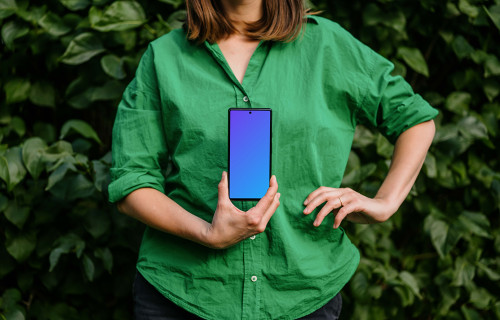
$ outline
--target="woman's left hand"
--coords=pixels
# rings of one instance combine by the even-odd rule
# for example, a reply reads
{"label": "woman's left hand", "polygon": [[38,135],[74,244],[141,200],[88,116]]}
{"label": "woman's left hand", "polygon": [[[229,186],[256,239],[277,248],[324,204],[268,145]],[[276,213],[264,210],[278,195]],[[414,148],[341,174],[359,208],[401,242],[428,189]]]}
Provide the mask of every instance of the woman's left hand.
{"label": "woman's left hand", "polygon": [[309,214],[317,207],[324,202],[327,202],[319,212],[314,222],[314,226],[319,226],[327,215],[333,211],[336,213],[333,229],[339,227],[344,218],[352,222],[361,223],[376,223],[386,221],[398,209],[391,206],[389,202],[383,199],[369,198],[349,188],[334,188],[321,186],[310,194],[303,203],[307,207],[303,210],[304,214]]}

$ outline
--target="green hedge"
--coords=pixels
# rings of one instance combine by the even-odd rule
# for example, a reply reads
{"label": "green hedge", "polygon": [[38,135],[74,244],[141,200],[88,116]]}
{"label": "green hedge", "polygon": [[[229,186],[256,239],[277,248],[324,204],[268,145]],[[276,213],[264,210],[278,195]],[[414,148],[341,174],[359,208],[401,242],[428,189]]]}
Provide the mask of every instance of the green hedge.
{"label": "green hedge", "polygon": [[[0,50],[0,147],[0,319],[131,319],[131,286],[143,225],[117,212],[107,201],[106,192],[110,162],[110,135],[117,104],[125,86],[132,78],[139,59],[148,42],[180,26],[184,13],[182,0],[113,1],[109,0],[0,0],[1,45]],[[394,62],[396,66],[395,73],[403,75],[421,95],[442,112],[436,120],[437,133],[423,169],[410,195],[397,214],[386,223],[375,225],[345,224],[351,239],[361,250],[362,258],[358,271],[344,290],[344,318],[361,319],[500,319],[500,220],[499,120],[500,116],[500,1],[464,0],[424,0],[420,1],[368,0],[337,1],[318,0],[313,3],[325,16],[338,22],[361,40]],[[387,171],[393,147],[380,134],[359,126],[343,184],[373,196]]]}

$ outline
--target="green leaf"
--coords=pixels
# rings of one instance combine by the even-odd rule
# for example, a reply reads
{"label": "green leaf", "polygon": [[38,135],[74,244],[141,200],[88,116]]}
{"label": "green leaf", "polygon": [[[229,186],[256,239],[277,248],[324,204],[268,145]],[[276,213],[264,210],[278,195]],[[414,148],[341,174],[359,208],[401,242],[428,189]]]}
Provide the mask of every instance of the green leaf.
{"label": "green leaf", "polygon": [[447,110],[451,111],[457,114],[464,115],[467,113],[472,97],[470,93],[466,92],[452,92],[447,98],[445,102],[445,106]]}
{"label": "green leaf", "polygon": [[368,298],[367,294],[367,290],[369,286],[368,278],[367,277],[364,272],[357,272],[353,277],[351,281],[350,282],[350,287],[353,293],[354,297],[362,301],[367,299]]}
{"label": "green leaf", "polygon": [[46,82],[35,82],[30,89],[29,98],[31,102],[39,106],[51,107],[55,107],[55,91],[54,87],[50,84]]}
{"label": "green leaf", "polygon": [[51,174],[48,179],[48,183],[45,189],[47,191],[51,189],[59,182],[63,179],[68,171],[71,171],[76,172],[77,170],[73,163],[69,162],[66,162],[61,165],[53,172]]}
{"label": "green leaf", "polygon": [[119,99],[122,95],[125,88],[123,83],[119,81],[115,80],[110,80],[105,83],[101,86],[89,88],[90,100],[93,101],[103,101]]}
{"label": "green leaf", "polygon": [[493,298],[489,292],[486,289],[482,288],[478,288],[471,292],[470,297],[470,301],[476,308],[481,309],[486,309],[492,300]]}
{"label": "green leaf", "polygon": [[463,13],[467,15],[471,18],[477,18],[477,17],[479,14],[479,8],[475,6],[470,4],[467,0],[459,0],[459,10]]}
{"label": "green leaf", "polygon": [[33,233],[28,233],[26,234],[22,234],[14,236],[7,234],[6,244],[6,248],[9,254],[19,262],[24,262],[31,254],[36,246],[36,235]]}
{"label": "green leaf", "polygon": [[4,24],[1,31],[3,42],[4,40],[5,44],[8,48],[12,50],[14,41],[15,40],[29,33],[29,29],[25,24],[20,22],[16,20],[12,21],[10,21]]}
{"label": "green leaf", "polygon": [[429,72],[427,64],[420,50],[416,48],[400,47],[398,50],[397,56],[401,58],[415,71],[429,78]]}
{"label": "green leaf", "polygon": [[439,255],[441,259],[444,259],[449,253],[460,239],[462,235],[460,229],[454,224],[450,227],[447,223],[430,215],[425,219],[426,231],[430,233],[432,243]]}
{"label": "green leaf", "polygon": [[481,271],[485,272],[489,279],[493,281],[497,281],[500,280],[500,273],[497,273],[499,272],[493,270],[486,265],[481,262],[477,262],[476,265]]}
{"label": "green leaf", "polygon": [[184,3],[184,0],[158,0],[161,2],[167,3],[171,5],[175,8],[177,8]]}
{"label": "green leaf", "polygon": [[38,24],[46,31],[50,34],[54,36],[59,37],[71,31],[71,28],[67,26],[61,18],[57,15],[51,12],[47,12],[38,22]]}
{"label": "green leaf", "polygon": [[399,286],[394,288],[394,291],[397,293],[401,300],[401,304],[403,308],[404,307],[412,305],[414,301],[414,295],[411,290],[411,289],[406,286]]}
{"label": "green leaf", "polygon": [[26,129],[25,123],[23,119],[17,116],[14,116],[11,121],[10,126],[14,132],[16,132],[19,137],[21,137],[25,135]]}
{"label": "green leaf", "polygon": [[473,116],[469,116],[460,120],[458,123],[459,132],[466,138],[471,139],[484,139],[488,138],[488,132],[486,127],[484,123],[477,118]]}
{"label": "green leaf", "polygon": [[90,257],[88,257],[85,253],[82,258],[82,263],[84,271],[86,276],[89,281],[93,281],[94,276],[95,268],[94,264]]}
{"label": "green leaf", "polygon": [[474,49],[463,36],[459,35],[459,36],[455,37],[452,43],[452,47],[455,53],[459,59],[462,59],[470,55],[476,51]]}
{"label": "green leaf", "polygon": [[377,154],[387,159],[391,159],[394,150],[394,146],[381,134],[378,134],[377,137],[376,144],[377,150]]}
{"label": "green leaf", "polygon": [[51,194],[57,197],[66,201],[72,201],[72,200],[90,197],[95,191],[94,184],[90,181],[82,174],[71,174],[64,178],[64,183],[59,183],[54,186],[50,189]]}
{"label": "green leaf", "polygon": [[30,211],[30,207],[24,206],[18,206],[17,202],[13,201],[12,201],[4,212],[7,219],[8,220],[15,225],[20,229],[22,229],[29,216]]}
{"label": "green leaf", "polygon": [[137,1],[117,1],[114,2],[102,12],[95,7],[91,7],[89,14],[89,20],[92,28],[102,32],[117,31],[121,31],[136,28],[146,22],[146,16],[142,7]]}
{"label": "green leaf", "polygon": [[[171,14],[168,18],[166,22],[171,29],[174,29],[181,28],[186,18],[187,14],[185,10],[178,10]],[[404,30],[404,25],[405,21],[403,21],[403,28]]]}
{"label": "green leaf", "polygon": [[91,33],[83,33],[72,39],[63,55],[59,58],[62,62],[67,64],[76,65],[81,64],[89,60],[93,57],[99,54],[105,50],[99,38],[95,35]]}
{"label": "green leaf", "polygon": [[94,184],[96,188],[99,192],[102,192],[103,188],[107,182],[108,181],[109,171],[109,165],[107,165],[101,161],[93,160],[95,161],[92,161],[93,174]]}
{"label": "green leaf", "polygon": [[470,286],[475,275],[475,269],[474,265],[470,264],[464,257],[458,257],[455,261],[455,265],[453,277],[452,285],[457,286],[463,286],[468,287]]}
{"label": "green leaf", "polygon": [[39,137],[48,143],[55,141],[56,137],[56,131],[53,125],[48,123],[40,122],[36,122],[33,127],[33,135]]}
{"label": "green leaf", "polygon": [[60,139],[65,138],[69,133],[74,132],[78,133],[86,138],[92,139],[101,145],[102,143],[97,134],[94,130],[89,124],[82,120],[73,119],[68,121],[63,125],[61,130]]}
{"label": "green leaf", "polygon": [[15,0],[0,0],[0,19],[4,19],[8,17],[16,12],[18,8]]}
{"label": "green leaf", "polygon": [[6,100],[7,104],[17,103],[25,100],[28,98],[30,89],[30,84],[29,80],[18,78],[9,81],[4,85],[4,89],[6,93]]}
{"label": "green leaf", "polygon": [[415,295],[421,299],[423,298],[420,294],[418,282],[412,274],[406,271],[401,271],[403,272],[400,272],[399,276],[403,283],[407,285]]}
{"label": "green leaf", "polygon": [[465,318],[465,320],[481,320],[483,319],[479,313],[476,310],[468,308],[467,307],[465,304],[461,306],[461,310]]}
{"label": "green leaf", "polygon": [[5,152],[4,156],[0,156],[0,164],[4,163],[0,167],[1,168],[0,174],[1,178],[7,183],[7,189],[10,193],[18,183],[22,181],[26,174],[26,170],[23,164],[22,157],[22,149],[19,147],[13,147]]}
{"label": "green leaf", "polygon": [[89,210],[85,215],[83,223],[84,228],[91,234],[93,238],[97,239],[104,235],[107,231],[108,232],[111,225],[111,222],[107,214],[101,211],[95,210]]}
{"label": "green leaf", "polygon": [[489,17],[497,28],[499,31],[500,29],[500,4],[492,5],[488,10],[484,5],[483,8],[488,15]]}
{"label": "green leaf", "polygon": [[483,89],[485,93],[485,94],[490,102],[493,102],[496,97],[500,94],[500,83],[495,80],[491,79],[486,79],[483,84]]}
{"label": "green leaf", "polygon": [[90,5],[90,1],[88,0],[60,0],[60,1],[64,6],[70,10],[75,11],[79,10],[84,9]]}
{"label": "green leaf", "polygon": [[436,158],[430,153],[428,153],[425,159],[423,167],[425,173],[427,177],[432,178],[436,178],[437,176],[437,171]]}
{"label": "green leaf", "polygon": [[62,254],[66,254],[72,252],[74,252],[79,259],[86,245],[84,241],[77,235],[73,233],[69,233],[57,239],[55,243],[55,248],[51,252],[49,257],[50,267],[49,272],[52,272],[58,263],[59,259]]}
{"label": "green leaf", "polygon": [[461,222],[465,229],[472,233],[482,237],[489,238],[493,238],[489,231],[490,227],[490,223],[488,219],[484,214],[476,212],[464,211],[459,217],[459,221]]}
{"label": "green leaf", "polygon": [[496,56],[492,55],[488,55],[488,56],[485,61],[485,66],[484,64],[485,71],[484,75],[485,77],[498,76],[500,75],[500,62],[498,58]]}
{"label": "green leaf", "polygon": [[120,58],[114,55],[109,54],[101,58],[101,66],[106,74],[116,79],[123,79],[127,76],[123,67],[123,60]]}
{"label": "green leaf", "polygon": [[7,159],[3,156],[0,155],[0,177],[7,185],[8,187],[10,184],[10,176],[9,172]]}
{"label": "green leaf", "polygon": [[102,260],[104,268],[110,274],[112,273],[113,261],[113,257],[111,251],[107,247],[105,248],[99,248],[95,250],[94,255],[96,258],[100,258]]}
{"label": "green leaf", "polygon": [[363,166],[359,169],[355,170],[353,170],[348,174],[344,176],[342,183],[342,185],[347,185],[351,186],[358,183],[362,181],[373,174],[377,168],[376,164],[372,163]]}
{"label": "green leaf", "polygon": [[404,33],[406,24],[406,17],[401,11],[389,10],[383,10],[373,3],[370,3],[364,8],[363,13],[363,17],[364,23],[368,26],[383,25],[393,29],[401,33]]}
{"label": "green leaf", "polygon": [[28,171],[34,179],[38,179],[45,166],[44,165],[43,157],[47,144],[41,139],[37,137],[32,137],[34,138],[30,138],[24,142],[22,150],[22,155],[23,161]]}

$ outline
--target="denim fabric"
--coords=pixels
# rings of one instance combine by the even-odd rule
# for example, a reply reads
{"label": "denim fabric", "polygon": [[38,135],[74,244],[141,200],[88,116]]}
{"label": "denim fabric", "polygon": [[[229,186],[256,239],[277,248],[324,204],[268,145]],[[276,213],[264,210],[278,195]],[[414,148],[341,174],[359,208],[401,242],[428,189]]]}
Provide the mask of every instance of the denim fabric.
{"label": "denim fabric", "polygon": [[[137,271],[133,285],[134,313],[135,320],[194,320],[203,319],[178,306],[165,297],[160,293]],[[341,295],[339,292],[334,298],[321,308],[306,316],[299,318],[299,320],[335,320],[339,319],[342,306],[342,300]]]}

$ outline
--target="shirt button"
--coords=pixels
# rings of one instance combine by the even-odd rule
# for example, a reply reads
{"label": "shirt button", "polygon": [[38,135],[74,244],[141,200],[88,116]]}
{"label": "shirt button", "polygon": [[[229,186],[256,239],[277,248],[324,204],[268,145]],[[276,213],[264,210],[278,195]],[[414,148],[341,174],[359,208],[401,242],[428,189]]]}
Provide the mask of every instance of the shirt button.
{"label": "shirt button", "polygon": [[243,99],[244,102],[248,102],[249,100],[248,96],[244,96]]}
{"label": "shirt button", "polygon": [[251,279],[252,282],[256,282],[257,280],[257,276],[252,276]]}
{"label": "shirt button", "polygon": [[254,235],[249,238],[252,240],[253,240],[257,237]]}

